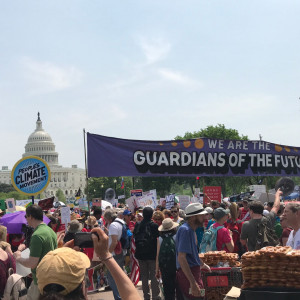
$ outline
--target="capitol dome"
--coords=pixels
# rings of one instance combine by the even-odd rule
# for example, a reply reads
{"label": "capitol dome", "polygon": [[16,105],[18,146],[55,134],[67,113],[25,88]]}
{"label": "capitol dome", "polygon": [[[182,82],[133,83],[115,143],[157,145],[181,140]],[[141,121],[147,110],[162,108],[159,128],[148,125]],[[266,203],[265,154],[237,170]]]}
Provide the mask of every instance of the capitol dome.
{"label": "capitol dome", "polygon": [[50,165],[58,165],[58,154],[55,150],[55,145],[52,140],[50,135],[46,132],[44,130],[42,126],[42,122],[40,118],[40,114],[38,112],[38,118],[36,122],[36,128],[34,132],[29,136],[27,143],[25,146],[25,153],[23,154],[23,158],[29,156],[37,156],[43,159]]}

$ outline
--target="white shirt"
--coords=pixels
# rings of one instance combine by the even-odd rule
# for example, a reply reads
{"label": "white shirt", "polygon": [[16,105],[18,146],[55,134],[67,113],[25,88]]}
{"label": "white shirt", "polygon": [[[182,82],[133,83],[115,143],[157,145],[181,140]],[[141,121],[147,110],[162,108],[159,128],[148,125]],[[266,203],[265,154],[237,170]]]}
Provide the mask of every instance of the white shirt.
{"label": "white shirt", "polygon": [[[117,236],[118,241],[119,241],[122,235],[122,225],[120,223],[116,222],[115,221],[118,221],[122,223],[122,224],[126,224],[125,223],[122,219],[117,218],[115,219],[116,220],[109,225],[108,233],[109,237],[109,248],[110,246],[112,241],[111,236],[113,235],[117,235],[118,237]],[[124,253],[124,249],[123,252],[124,254],[126,254],[126,249]],[[112,251],[112,255],[115,255],[114,251],[113,253]]]}
{"label": "white shirt", "polygon": [[286,245],[292,247],[294,249],[300,250],[300,229],[299,228],[295,235],[294,237],[294,230],[293,230],[290,232],[288,240]]}

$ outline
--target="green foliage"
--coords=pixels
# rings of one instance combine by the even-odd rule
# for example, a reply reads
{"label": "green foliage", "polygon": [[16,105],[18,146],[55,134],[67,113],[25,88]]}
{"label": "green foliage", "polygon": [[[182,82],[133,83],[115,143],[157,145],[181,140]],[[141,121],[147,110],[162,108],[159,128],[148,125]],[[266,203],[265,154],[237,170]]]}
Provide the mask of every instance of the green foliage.
{"label": "green foliage", "polygon": [[229,140],[248,140],[248,136],[240,135],[239,135],[238,131],[234,129],[230,129],[226,128],[224,124],[219,124],[216,126],[211,126],[213,125],[208,126],[204,129],[200,129],[199,131],[195,131],[192,133],[187,131],[183,137],[179,136],[175,136],[175,140],[192,139],[203,137],[210,138]]}
{"label": "green foliage", "polygon": [[55,194],[58,199],[58,201],[60,201],[66,203],[66,198],[62,190],[60,189],[59,188],[56,192],[56,194]]}
{"label": "green foliage", "polygon": [[2,183],[0,183],[0,193],[8,193],[14,191],[15,191],[15,190],[13,186],[13,185]]}
{"label": "green foliage", "polygon": [[0,199],[4,199],[13,198],[16,200],[22,200],[31,199],[31,197],[24,194],[20,193],[16,191],[12,191],[7,193],[1,192],[0,193]]}

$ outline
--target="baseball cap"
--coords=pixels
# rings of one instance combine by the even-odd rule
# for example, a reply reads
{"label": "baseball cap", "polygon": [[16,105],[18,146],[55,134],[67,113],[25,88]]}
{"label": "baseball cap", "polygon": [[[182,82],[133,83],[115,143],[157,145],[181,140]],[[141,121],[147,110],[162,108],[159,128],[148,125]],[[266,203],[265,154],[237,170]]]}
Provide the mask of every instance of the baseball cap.
{"label": "baseball cap", "polygon": [[43,258],[37,267],[38,289],[43,296],[43,291],[45,287],[49,284],[57,284],[63,286],[65,289],[59,293],[65,296],[74,290],[83,282],[85,275],[86,269],[90,267],[90,261],[87,255],[81,252],[79,252],[67,247],[63,247],[57,249],[53,251],[48,252]]}
{"label": "baseball cap", "polygon": [[229,209],[225,209],[220,207],[216,209],[215,209],[213,213],[215,219],[218,220],[225,216],[226,214],[227,216],[230,212],[230,210]]}
{"label": "baseball cap", "polygon": [[189,204],[185,209],[186,217],[188,217],[198,215],[208,214],[208,212],[203,208],[202,204],[198,203],[191,203],[193,204]]}
{"label": "baseball cap", "polygon": [[132,214],[131,211],[126,209],[123,213],[123,215],[131,215]]}

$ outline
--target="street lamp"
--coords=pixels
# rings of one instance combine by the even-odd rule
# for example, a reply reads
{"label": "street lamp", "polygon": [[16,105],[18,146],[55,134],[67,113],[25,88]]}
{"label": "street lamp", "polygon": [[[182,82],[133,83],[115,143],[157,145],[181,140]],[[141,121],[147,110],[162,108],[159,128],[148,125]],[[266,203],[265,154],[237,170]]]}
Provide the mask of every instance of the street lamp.
{"label": "street lamp", "polygon": [[103,200],[104,196],[103,192],[104,190],[103,191],[104,185],[102,183],[101,188],[101,195]]}
{"label": "street lamp", "polygon": [[115,193],[116,191],[116,186],[117,180],[115,178],[114,182],[115,188]]}

